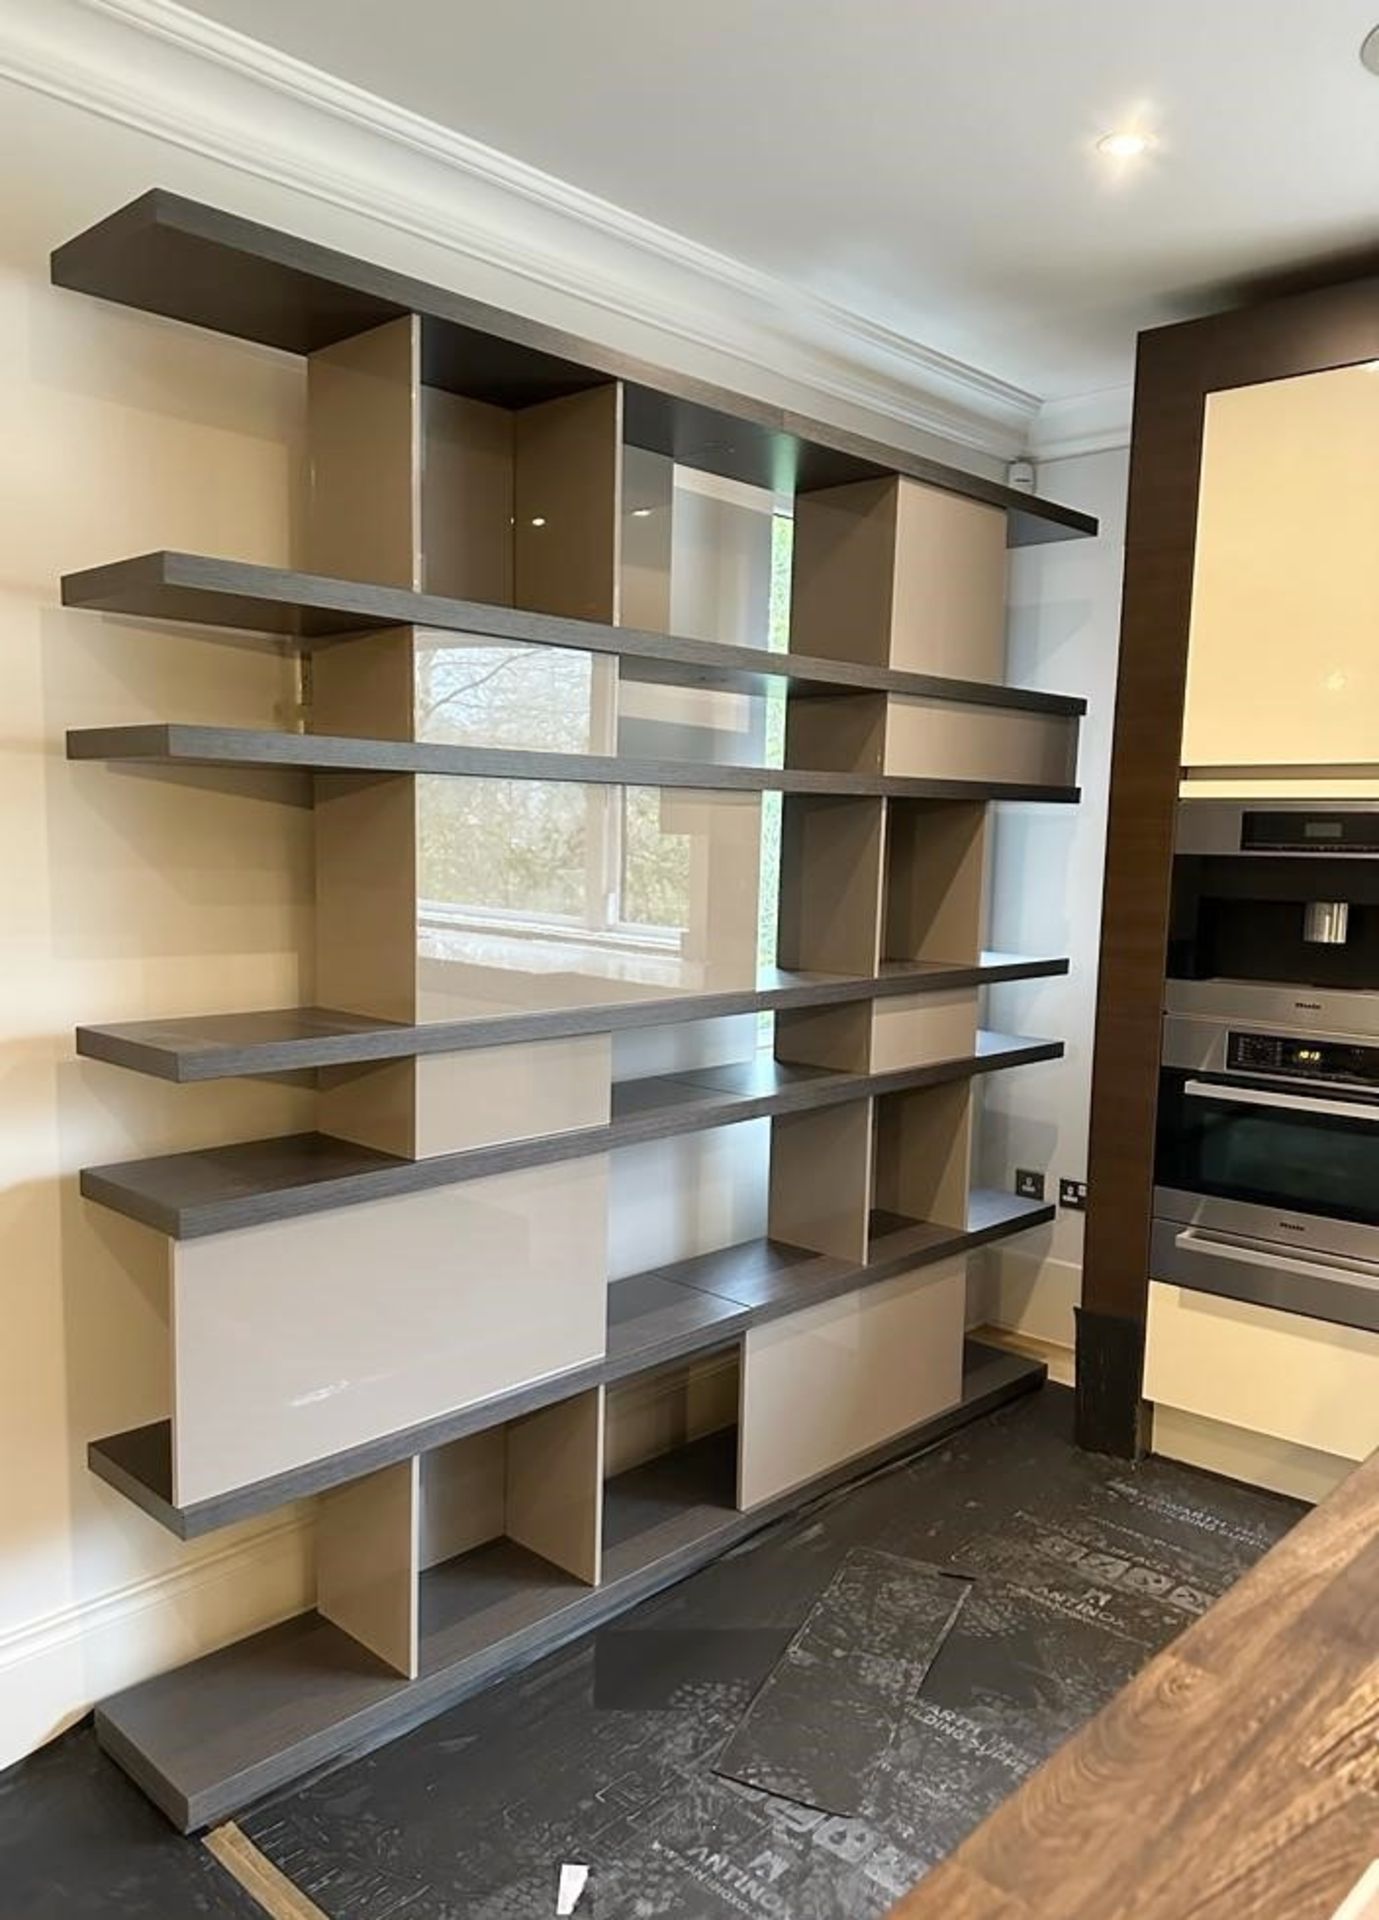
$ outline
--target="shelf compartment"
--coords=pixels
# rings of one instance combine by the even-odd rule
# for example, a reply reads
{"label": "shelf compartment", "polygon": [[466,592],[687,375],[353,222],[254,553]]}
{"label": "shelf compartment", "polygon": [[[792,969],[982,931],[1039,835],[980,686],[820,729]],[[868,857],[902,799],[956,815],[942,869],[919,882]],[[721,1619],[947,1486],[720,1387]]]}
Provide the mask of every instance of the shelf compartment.
{"label": "shelf compartment", "polygon": [[737,1496],[738,1435],[735,1426],[703,1436],[621,1473],[606,1484],[604,1517],[605,1579],[614,1582],[694,1557],[735,1528],[738,1519]]}
{"label": "shelf compartment", "polygon": [[[464,1656],[466,1636],[493,1632],[506,1595],[493,1589],[493,1575],[500,1566],[523,1575],[517,1586],[528,1593],[597,1587],[601,1575],[604,1394],[601,1384],[507,1423],[497,1424],[419,1456],[418,1564],[419,1665],[424,1672]],[[502,1630],[511,1631],[520,1621],[509,1618]]]}
{"label": "shelf compartment", "polygon": [[1003,668],[1006,615],[1006,530],[1000,515],[987,505],[895,474],[884,478],[815,491],[797,501],[793,552],[792,639],[807,653],[834,655],[876,666],[944,673],[960,660],[967,670],[976,662],[981,678],[996,679]]}
{"label": "shelf compartment", "polygon": [[61,581],[62,604],[72,608],[231,630],[272,640],[291,638],[304,649],[337,646],[363,635],[409,627],[452,632],[481,639],[615,656],[624,678],[710,686],[758,695],[783,682],[797,698],[851,689],[866,689],[1033,712],[1077,716],[1087,709],[1083,698],[945,676],[911,674],[880,667],[599,623],[337,577],[161,549],[66,575]]}
{"label": "shelf compartment", "polygon": [[668,760],[647,761],[603,754],[558,753],[187,725],[173,723],[70,730],[67,736],[68,759],[352,774],[440,775],[501,780],[510,779],[702,791],[947,798],[1046,800],[1071,805],[1079,798],[1077,789],[992,781],[979,782],[829,773]]}
{"label": "shelf compartment", "polygon": [[987,808],[970,802],[929,804],[899,801],[887,805],[882,957],[893,963],[933,962],[972,963],[980,949],[985,893],[985,870],[989,825]]}
{"label": "shelf compartment", "polygon": [[87,1463],[95,1474],[178,1538],[194,1538],[358,1477],[598,1384],[715,1347],[743,1333],[749,1324],[813,1304],[925,1263],[1003,1239],[1054,1219],[1054,1208],[993,1189],[971,1194],[965,1230],[872,1215],[869,1257],[864,1266],[762,1238],[626,1278],[609,1287],[606,1355],[601,1362],[547,1378],[297,1470],[241,1487],[226,1495],[179,1508],[172,1498],[170,1422],[162,1421],[90,1442]]}
{"label": "shelf compartment", "polygon": [[417,313],[422,319],[422,376],[429,383],[499,406],[524,406],[617,379],[627,383],[628,437],[632,443],[758,486],[810,488],[904,472],[936,487],[1001,508],[1012,544],[1088,536],[1098,529],[1092,517],[956,468],[637,360],[622,353],[162,189],[154,188],[55,249],[50,266],[55,284],[301,355]]}
{"label": "shelf compartment", "polygon": [[775,1027],[775,1054],[779,1060],[846,1071],[880,1073],[920,1066],[973,1051],[978,1041],[978,994],[975,984],[787,1012],[778,1015]]}
{"label": "shelf compartment", "polygon": [[1069,960],[985,952],[973,966],[923,962],[910,966],[892,962],[879,976],[764,969],[751,989],[708,994],[688,994],[530,1013],[500,1011],[466,1020],[419,1024],[378,1020],[332,1008],[306,1007],[185,1016],[79,1027],[74,1038],[78,1055],[178,1083],[300,1071],[511,1044],[553,1037],[603,1033],[759,1012],[842,1005],[861,1000],[946,993],[986,984],[1067,974]]}
{"label": "shelf compartment", "polygon": [[1079,731],[1075,716],[910,695],[871,693],[829,693],[802,700],[792,694],[787,710],[785,759],[788,765],[816,770],[981,780],[1004,779],[1051,785],[1073,784],[1076,778]]}
{"label": "shelf compartment", "polygon": [[[721,1505],[711,1442],[692,1460],[672,1455],[614,1483],[605,1518],[604,1584],[592,1590],[502,1542],[422,1576],[420,1676],[411,1683],[386,1673],[375,1657],[312,1611],[107,1699],[96,1710],[97,1739],[178,1827],[188,1832],[211,1824],[310,1771],[363,1751],[599,1624],[691,1572],[815,1493],[826,1493],[870,1467],[930,1445],[965,1424],[1040,1386],[1046,1374],[1043,1365],[972,1342],[967,1347],[960,1405],[801,1490],[741,1514]],[[649,1517],[667,1494],[681,1538],[656,1555],[664,1536]],[[706,1508],[702,1523],[687,1518]]]}
{"label": "shelf compartment", "polygon": [[873,1180],[871,1193],[872,1229],[880,1222],[883,1231],[902,1222],[934,1224],[958,1231],[968,1218],[972,1131],[972,1093],[970,1084],[951,1082],[914,1090],[898,1090],[879,1097],[874,1108]]}
{"label": "shelf compartment", "polygon": [[845,1074],[763,1060],[747,1067],[629,1082],[615,1088],[610,1125],[412,1161],[315,1133],[282,1136],[85,1169],[79,1178],[82,1195],[181,1241],[602,1153],[625,1145],[913,1088],[1062,1057],[1063,1043],[982,1032],[975,1055],[881,1075]]}

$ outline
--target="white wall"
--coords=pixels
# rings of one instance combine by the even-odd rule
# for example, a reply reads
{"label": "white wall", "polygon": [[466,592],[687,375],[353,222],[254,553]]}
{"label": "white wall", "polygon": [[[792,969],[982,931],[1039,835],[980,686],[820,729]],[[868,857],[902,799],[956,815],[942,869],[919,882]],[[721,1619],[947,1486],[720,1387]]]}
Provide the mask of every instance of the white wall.
{"label": "white wall", "polygon": [[[990,873],[989,944],[1030,955],[1068,955],[1073,963],[1068,976],[1002,985],[988,991],[986,1024],[1010,1031],[1065,1038],[1065,1058],[980,1082],[982,1108],[978,1137],[977,1174],[986,1185],[1010,1187],[1017,1166],[1045,1171],[1048,1193],[1056,1198],[1058,1177],[1085,1179],[1107,797],[1118,643],[1127,451],[1120,449],[1044,463],[1037,478],[1041,492],[1100,516],[1099,538],[1023,549],[1012,558],[1007,678],[1015,684],[1085,696],[1089,704],[1080,735],[1080,807],[1010,806],[997,809]],[[1072,1347],[1074,1306],[1080,1294],[1083,1220],[1068,1211],[1047,1227],[984,1253],[985,1285],[976,1290],[977,1316],[1044,1341]]]}
{"label": "white wall", "polygon": [[[308,1095],[257,1082],[177,1089],[74,1058],[72,1030],[80,1022],[291,1003],[310,996],[310,816],[276,776],[153,774],[67,764],[62,749],[67,726],[153,719],[288,726],[294,691],[289,662],[273,652],[58,608],[60,573],[154,547],[186,547],[276,564],[289,560],[300,499],[303,378],[298,362],[49,288],[49,248],[153,184],[194,195],[611,340],[709,378],[770,394],[783,386],[775,373],[564,294],[352,211],[344,195],[295,193],[273,182],[247,146],[242,167],[206,157],[213,140],[190,83],[177,105],[188,131],[178,145],[6,80],[0,83],[0,167],[12,184],[0,229],[0,640],[5,704],[0,766],[4,1074],[0,1074],[0,1273],[5,1331],[0,1376],[0,1766],[52,1735],[102,1695],[301,1607],[312,1591],[308,1526],[294,1510],[185,1549],[86,1472],[87,1440],[167,1413],[165,1301],[157,1237],[79,1200],[76,1173],[84,1165],[311,1124]],[[817,409],[865,432],[878,421],[829,397]],[[285,107],[264,93],[264,126],[281,138]],[[922,447],[924,435],[898,427],[892,437]],[[157,62],[131,68],[146,90]],[[57,21],[46,0],[27,19]],[[989,472],[996,462],[952,452]],[[17,10],[0,6],[0,34]]]}

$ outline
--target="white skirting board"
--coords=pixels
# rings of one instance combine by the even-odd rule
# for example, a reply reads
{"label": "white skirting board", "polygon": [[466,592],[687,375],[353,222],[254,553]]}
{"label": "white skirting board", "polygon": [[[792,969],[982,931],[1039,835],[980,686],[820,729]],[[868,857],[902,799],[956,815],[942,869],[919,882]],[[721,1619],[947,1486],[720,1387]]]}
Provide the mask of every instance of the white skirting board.
{"label": "white skirting board", "polygon": [[[1075,1310],[1081,1298],[1082,1269],[1079,1263],[1040,1254],[1022,1247],[999,1245],[981,1249],[974,1258],[982,1270],[973,1291],[983,1305],[979,1318],[986,1324],[1053,1347],[1073,1349],[1076,1343]],[[1028,1237],[1036,1244],[1053,1230],[1042,1229]]]}
{"label": "white skirting board", "polygon": [[0,1636],[0,1770],[71,1727],[99,1700],[303,1611],[315,1602],[314,1529],[310,1507],[298,1507],[181,1552],[178,1565],[47,1615]]}

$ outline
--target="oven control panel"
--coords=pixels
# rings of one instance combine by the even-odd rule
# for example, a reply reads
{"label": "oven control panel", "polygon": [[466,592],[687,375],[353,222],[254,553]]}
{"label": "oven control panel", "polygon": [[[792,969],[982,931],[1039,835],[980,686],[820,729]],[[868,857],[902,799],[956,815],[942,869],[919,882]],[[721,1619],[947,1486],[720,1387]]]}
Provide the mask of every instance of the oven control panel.
{"label": "oven control panel", "polygon": [[1286,1077],[1379,1090],[1379,1047],[1317,1038],[1231,1030],[1228,1040],[1227,1070],[1272,1077]]}

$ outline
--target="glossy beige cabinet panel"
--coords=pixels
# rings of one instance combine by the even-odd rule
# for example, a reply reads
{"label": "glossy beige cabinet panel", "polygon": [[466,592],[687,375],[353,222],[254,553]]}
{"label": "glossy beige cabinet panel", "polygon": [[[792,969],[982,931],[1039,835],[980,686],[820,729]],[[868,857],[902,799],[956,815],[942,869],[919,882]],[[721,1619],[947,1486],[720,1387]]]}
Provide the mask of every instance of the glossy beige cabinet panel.
{"label": "glossy beige cabinet panel", "polygon": [[318,1126],[327,1133],[409,1159],[421,1159],[512,1141],[607,1124],[611,1105],[611,1037],[597,1034],[412,1058],[373,1065],[323,1069],[319,1076]]}
{"label": "glossy beige cabinet panel", "polygon": [[414,1678],[418,1670],[418,1459],[414,1457],[327,1492],[318,1503],[315,1530],[317,1590],[316,1609],[405,1678]]}
{"label": "glossy beige cabinet panel", "polygon": [[750,1329],[744,1339],[739,1450],[739,1505],[748,1509],[876,1446],[956,1404],[960,1398],[967,1260],[962,1256]]}
{"label": "glossy beige cabinet panel", "polygon": [[1318,1322],[1249,1303],[1232,1301],[1152,1281],[1147,1332],[1145,1395],[1151,1402],[1320,1452],[1359,1461],[1379,1446],[1379,1335]]}
{"label": "glossy beige cabinet panel", "polygon": [[184,1506],[313,1461],[601,1356],[606,1340],[607,1157],[592,1157],[170,1245],[173,1283],[173,1498]]}
{"label": "glossy beige cabinet panel", "polygon": [[1375,767],[1379,762],[1379,407],[1379,372],[1365,365],[1213,394],[1207,400],[1183,750],[1185,768]]}

